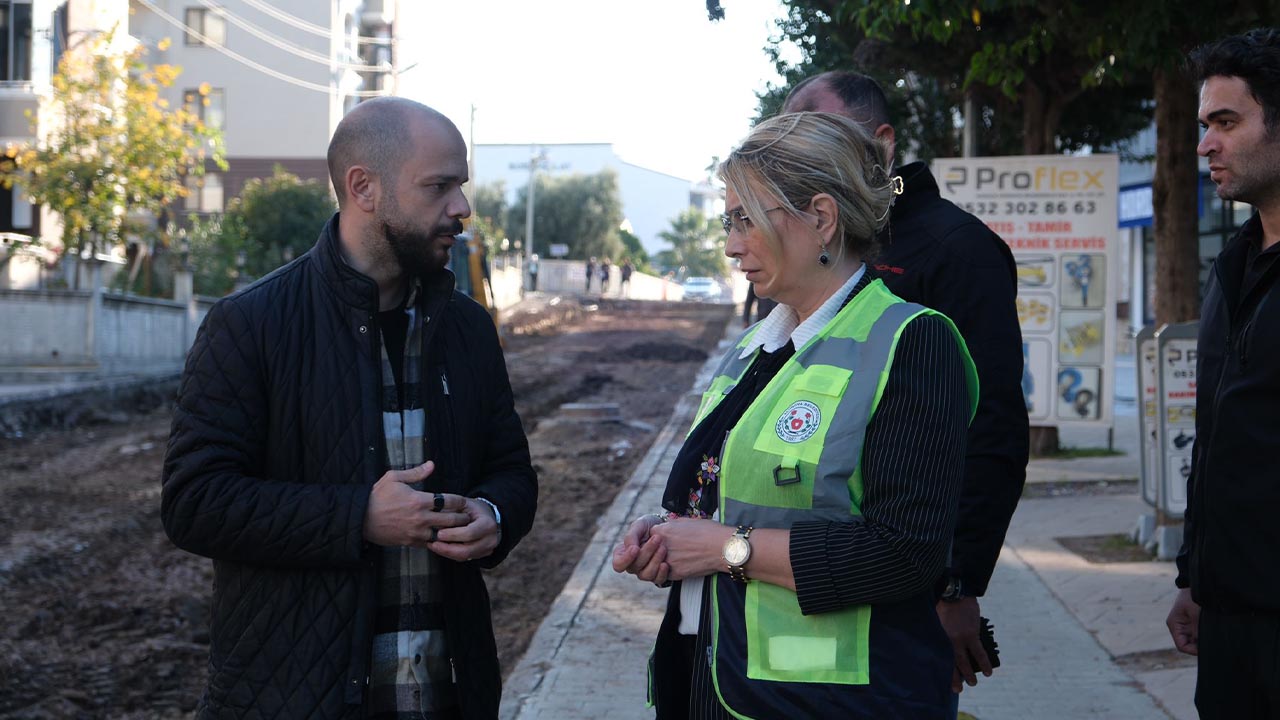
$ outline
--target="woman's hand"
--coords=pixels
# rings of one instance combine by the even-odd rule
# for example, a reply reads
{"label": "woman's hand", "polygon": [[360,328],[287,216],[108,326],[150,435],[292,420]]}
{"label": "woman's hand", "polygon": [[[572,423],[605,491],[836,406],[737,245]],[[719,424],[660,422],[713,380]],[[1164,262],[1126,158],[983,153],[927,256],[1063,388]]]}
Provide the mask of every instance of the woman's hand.
{"label": "woman's hand", "polygon": [[657,539],[665,552],[665,564],[669,569],[667,580],[683,580],[687,578],[710,575],[726,568],[723,558],[723,546],[736,529],[721,524],[713,520],[682,518],[677,518],[650,529],[650,540]]}
{"label": "woman's hand", "polygon": [[613,554],[612,562],[615,572],[627,572],[635,575],[640,579],[662,587],[669,585],[669,567],[665,562],[666,550],[660,538],[652,533],[652,529],[664,523],[664,519],[656,515],[647,515],[639,518],[632,523],[622,541]]}

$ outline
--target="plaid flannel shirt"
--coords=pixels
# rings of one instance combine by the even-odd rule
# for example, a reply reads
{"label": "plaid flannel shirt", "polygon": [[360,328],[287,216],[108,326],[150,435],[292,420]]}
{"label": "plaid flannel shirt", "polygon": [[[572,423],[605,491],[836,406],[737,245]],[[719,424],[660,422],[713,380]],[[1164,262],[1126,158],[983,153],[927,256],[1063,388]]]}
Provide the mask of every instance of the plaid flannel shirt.
{"label": "plaid flannel shirt", "polygon": [[[368,718],[435,720],[457,717],[458,707],[451,662],[447,650],[444,631],[443,595],[438,580],[440,558],[424,548],[386,547],[382,549],[368,707]],[[403,470],[425,463],[427,451],[423,346],[424,310],[420,283],[415,282],[404,308],[408,318],[402,370],[402,388],[397,387],[385,337],[382,342],[383,418],[387,469]],[[412,487],[422,491],[421,482]]]}

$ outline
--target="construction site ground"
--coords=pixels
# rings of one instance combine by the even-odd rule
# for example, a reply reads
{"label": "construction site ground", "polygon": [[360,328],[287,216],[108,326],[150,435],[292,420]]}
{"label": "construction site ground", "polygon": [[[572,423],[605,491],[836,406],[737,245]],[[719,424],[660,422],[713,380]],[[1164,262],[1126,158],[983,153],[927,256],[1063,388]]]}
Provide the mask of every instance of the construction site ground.
{"label": "construction site ground", "polygon": [[[0,439],[0,618],[0,718],[182,718],[194,710],[207,676],[209,603],[212,580],[211,561],[175,549],[160,524],[161,470],[170,419],[169,403],[148,411],[95,415],[90,422]],[[592,300],[537,296],[504,317],[504,339],[513,389],[540,479],[539,514],[533,530],[503,565],[487,574],[504,674],[514,667],[596,531],[598,518],[633,471],[731,321],[732,306]]]}

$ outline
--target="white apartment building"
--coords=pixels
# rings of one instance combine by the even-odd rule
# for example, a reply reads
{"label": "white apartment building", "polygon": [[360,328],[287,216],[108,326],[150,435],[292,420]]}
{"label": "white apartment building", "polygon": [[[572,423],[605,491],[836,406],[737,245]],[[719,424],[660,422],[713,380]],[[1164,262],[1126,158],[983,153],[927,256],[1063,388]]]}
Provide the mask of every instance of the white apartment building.
{"label": "white apartment building", "polygon": [[[184,68],[169,98],[171,103],[189,103],[201,114],[203,122],[222,128],[229,167],[224,173],[213,167],[187,200],[187,211],[203,213],[220,212],[251,178],[270,176],[276,164],[301,177],[327,182],[326,149],[332,133],[342,116],[364,98],[394,92],[396,60],[394,38],[396,0],[116,0],[129,6],[128,32],[148,49],[150,63],[167,63]],[[197,90],[206,82],[208,91],[202,98]]]}
{"label": "white apartment building", "polygon": [[624,161],[618,157],[609,143],[568,143],[564,144],[477,144],[472,148],[475,175],[472,179],[474,185],[484,185],[502,181],[505,187],[508,204],[513,204],[519,193],[529,182],[528,164],[534,155],[542,154],[541,172],[551,176],[570,174],[596,174],[607,168],[616,171],[625,220],[650,256],[670,247],[659,236],[660,232],[670,229],[672,219],[691,206],[715,213],[714,197],[718,191],[703,184],[695,185],[689,180],[652,170]]}
{"label": "white apartment building", "polygon": [[[0,0],[0,145],[32,143],[37,137],[28,112],[40,123],[40,98],[47,97],[60,55],[88,36],[116,30],[116,42],[123,47],[137,41],[148,47],[148,62],[179,65],[184,69],[168,100],[175,105],[195,98],[200,85],[208,82],[207,102],[194,102],[205,122],[223,129],[229,169],[209,173],[187,202],[186,211],[220,212],[250,178],[269,176],[277,164],[302,177],[328,181],[324,156],[329,139],[341,116],[363,98],[393,92],[396,62],[394,25],[396,0],[7,0]],[[20,191],[0,189],[0,233],[40,236],[42,219]]]}

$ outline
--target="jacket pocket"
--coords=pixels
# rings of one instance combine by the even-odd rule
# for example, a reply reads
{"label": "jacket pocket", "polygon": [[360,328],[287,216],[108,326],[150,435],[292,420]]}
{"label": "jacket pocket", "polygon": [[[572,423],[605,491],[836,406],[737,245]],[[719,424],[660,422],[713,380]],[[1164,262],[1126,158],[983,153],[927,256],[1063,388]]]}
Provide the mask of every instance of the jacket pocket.
{"label": "jacket pocket", "polygon": [[802,615],[794,592],[780,586],[753,581],[746,587],[745,610],[747,633],[747,677],[756,680],[799,683],[823,683],[847,685],[869,685],[869,630],[872,608],[868,605],[854,606],[827,613]]}

